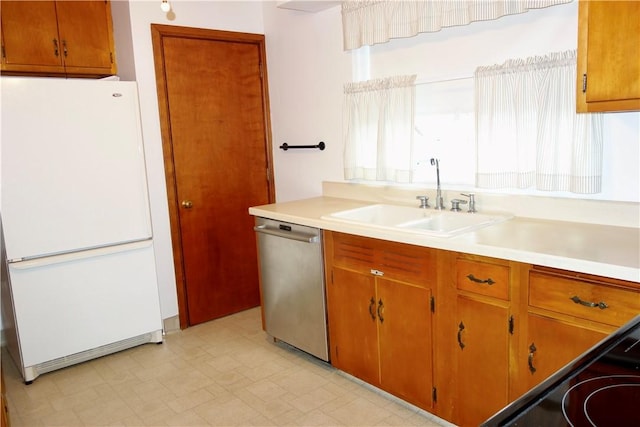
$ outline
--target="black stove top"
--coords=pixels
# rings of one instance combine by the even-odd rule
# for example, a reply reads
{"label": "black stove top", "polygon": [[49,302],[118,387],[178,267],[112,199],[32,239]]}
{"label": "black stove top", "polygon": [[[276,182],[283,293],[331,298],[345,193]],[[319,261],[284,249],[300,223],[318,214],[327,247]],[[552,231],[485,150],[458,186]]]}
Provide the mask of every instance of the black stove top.
{"label": "black stove top", "polygon": [[640,315],[628,323],[588,352],[569,364],[485,422],[482,426],[606,427],[640,427]]}

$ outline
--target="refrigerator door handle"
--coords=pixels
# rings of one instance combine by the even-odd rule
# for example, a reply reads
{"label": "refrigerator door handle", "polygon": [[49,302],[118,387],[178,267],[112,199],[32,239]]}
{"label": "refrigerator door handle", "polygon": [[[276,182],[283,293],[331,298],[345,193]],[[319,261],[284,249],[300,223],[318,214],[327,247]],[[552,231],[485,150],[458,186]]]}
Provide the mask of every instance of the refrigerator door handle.
{"label": "refrigerator door handle", "polygon": [[100,256],[145,248],[152,245],[152,239],[144,239],[146,240],[137,241],[129,243],[85,250],[82,251],[25,259],[8,260],[8,264],[12,269],[19,270],[41,267],[56,264]]}

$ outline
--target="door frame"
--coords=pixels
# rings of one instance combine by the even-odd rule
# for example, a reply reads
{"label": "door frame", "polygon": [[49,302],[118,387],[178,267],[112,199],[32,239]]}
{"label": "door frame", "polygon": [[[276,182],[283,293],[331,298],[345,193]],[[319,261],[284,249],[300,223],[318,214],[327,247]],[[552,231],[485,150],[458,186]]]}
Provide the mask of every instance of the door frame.
{"label": "door frame", "polygon": [[189,327],[187,293],[179,215],[179,204],[177,192],[169,107],[167,98],[166,77],[164,62],[163,41],[164,37],[180,37],[253,44],[258,47],[260,58],[262,79],[262,93],[264,117],[266,163],[269,200],[272,204],[275,200],[275,193],[272,151],[272,144],[266,61],[265,36],[261,34],[246,33],[156,24],[151,24],[151,30],[159,112],[164,165],[172,244],[172,248],[176,283],[180,329]]}

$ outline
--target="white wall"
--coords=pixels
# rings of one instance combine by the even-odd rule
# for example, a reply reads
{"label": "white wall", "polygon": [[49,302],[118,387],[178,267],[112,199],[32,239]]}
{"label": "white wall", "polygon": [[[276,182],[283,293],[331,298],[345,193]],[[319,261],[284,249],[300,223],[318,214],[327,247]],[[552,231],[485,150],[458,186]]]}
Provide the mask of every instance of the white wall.
{"label": "white wall", "polygon": [[[341,8],[337,6],[317,13],[312,13],[276,8],[274,2],[264,2],[264,13],[271,112],[275,180],[277,202],[321,195],[323,180],[342,180],[343,173],[342,150],[342,104],[343,84],[351,80],[351,55],[342,51]],[[292,145],[314,145],[321,141],[325,142],[327,148],[323,151],[314,149],[284,150],[277,148],[284,143]]]}
{"label": "white wall", "polygon": [[[438,32],[421,34],[415,37],[394,40],[373,46],[362,67],[363,54],[342,51],[341,15],[339,5],[314,14],[278,9],[266,3],[264,13],[270,76],[271,103],[277,201],[283,201],[319,195],[322,181],[343,181],[342,106],[344,83],[351,81],[366,68],[366,79],[396,75],[417,74],[419,83],[472,76],[477,66],[503,63],[506,59],[527,57],[574,49],[577,45],[577,18],[578,0],[570,3],[531,11],[490,21],[475,22],[465,26],[446,28]],[[603,173],[603,193],[586,198],[639,202],[640,198],[640,144],[637,137],[640,132],[640,112],[610,113],[605,115],[605,163]],[[313,144],[323,138],[328,145],[326,151],[284,152],[276,148],[283,143]],[[554,197],[582,198],[584,196],[557,192]],[[442,171],[445,179],[452,169]],[[528,195],[531,191],[514,191]],[[549,196],[548,192],[532,193]]]}
{"label": "white wall", "polygon": [[[118,58],[121,70],[129,76],[133,73],[138,82],[149,179],[161,303],[163,318],[177,315],[177,303],[170,235],[150,28],[151,23],[258,33],[266,34],[267,63],[269,83],[275,181],[277,202],[317,196],[322,193],[322,181],[343,181],[342,110],[343,84],[352,80],[352,53],[342,51],[341,11],[339,5],[314,14],[278,8],[275,1],[201,1],[171,0],[174,14],[170,20],[159,8],[160,0],[129,0],[128,27],[118,29],[120,13],[127,15],[126,8],[114,4],[114,20],[117,36],[122,34],[126,44],[128,30],[132,39],[131,48],[124,48]],[[433,64],[431,78],[457,77],[455,64],[447,64],[448,51],[423,60]],[[473,43],[472,26],[448,34],[446,29],[429,37],[435,40],[458,41],[458,47]],[[290,150],[286,152],[278,148],[282,143],[308,145],[322,141],[328,145],[325,150]],[[548,10],[559,19],[567,19],[567,27],[576,28],[575,13],[557,6]],[[499,32],[505,24],[497,19],[484,25]],[[545,37],[552,43],[557,34],[523,34],[527,37]]]}
{"label": "white wall", "polygon": [[[122,57],[118,56],[119,67],[124,73],[123,80],[135,79],[138,83],[141,113],[150,196],[162,317],[166,319],[178,315],[177,297],[174,273],[163,159],[153,55],[150,26],[151,23],[253,33],[264,33],[262,10],[262,3],[255,1],[201,1],[171,0],[172,12],[165,14],[160,9],[160,0],[132,0],[128,2],[129,15],[126,17],[126,7],[117,0],[113,6],[114,29],[116,40],[121,44],[116,46],[116,51],[122,50]],[[129,48],[126,35],[130,31],[132,44]],[[125,34],[122,39],[117,36]]]}

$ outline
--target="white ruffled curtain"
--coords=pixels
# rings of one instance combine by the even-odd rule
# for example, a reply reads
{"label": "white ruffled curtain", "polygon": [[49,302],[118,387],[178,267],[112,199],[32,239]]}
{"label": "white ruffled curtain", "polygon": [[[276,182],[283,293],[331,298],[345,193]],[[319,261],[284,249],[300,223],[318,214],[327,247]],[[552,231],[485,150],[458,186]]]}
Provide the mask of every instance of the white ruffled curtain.
{"label": "white ruffled curtain", "polygon": [[575,95],[576,50],[519,60],[510,60],[501,65],[477,68],[475,75],[475,91],[477,123],[477,172],[476,185],[481,188],[532,188],[545,191],[567,191],[577,193],[596,193],[601,192],[603,143],[602,114],[577,114]]}
{"label": "white ruffled curtain", "polygon": [[344,175],[346,180],[355,179],[404,183],[412,182],[412,153],[415,106],[415,83],[416,75],[411,76],[400,76],[346,84],[344,88],[344,141],[345,145],[344,160]]}
{"label": "white ruffled curtain", "polygon": [[410,37],[425,32],[434,32],[446,27],[465,25],[475,21],[492,20],[502,16],[522,13],[532,9],[542,8],[559,4],[568,3],[574,0],[416,0],[412,1],[400,0],[350,0],[342,2],[343,40],[344,50],[356,49],[362,46],[386,42],[393,38]]}

